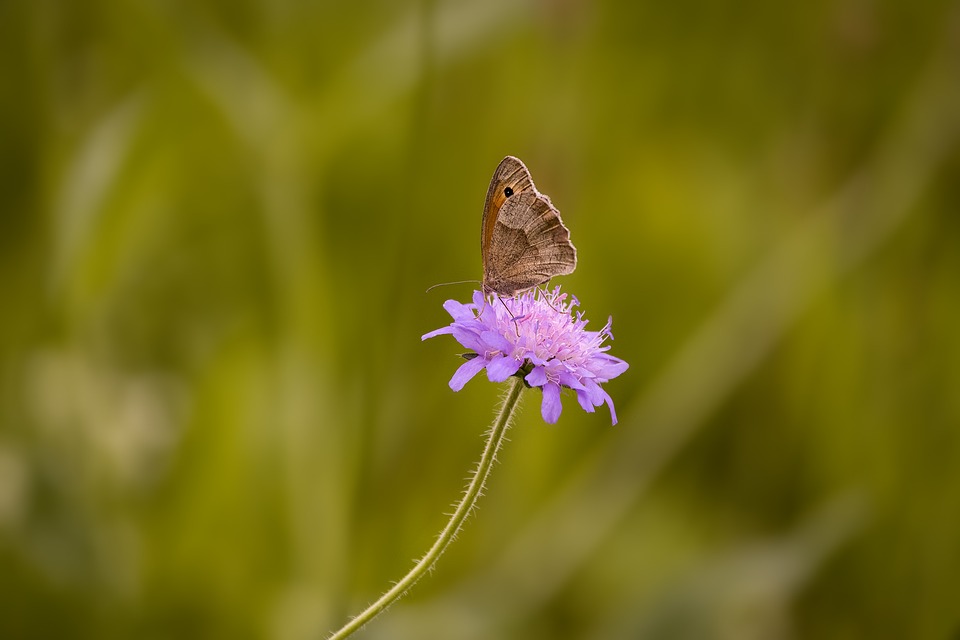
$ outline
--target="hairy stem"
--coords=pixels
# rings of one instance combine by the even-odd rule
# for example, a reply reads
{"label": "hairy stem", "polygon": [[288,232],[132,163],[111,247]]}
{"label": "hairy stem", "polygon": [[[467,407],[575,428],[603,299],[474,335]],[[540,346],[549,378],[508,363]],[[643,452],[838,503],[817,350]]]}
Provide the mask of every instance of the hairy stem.
{"label": "hairy stem", "polygon": [[489,432],[482,456],[462,497],[450,519],[429,551],[417,562],[413,568],[388,591],[361,613],[352,619],[339,630],[330,636],[330,640],[339,640],[350,636],[400,598],[426,573],[430,570],[461,528],[463,523],[474,507],[483,490],[486,481],[518,403],[524,384],[521,378],[512,378],[509,388]]}

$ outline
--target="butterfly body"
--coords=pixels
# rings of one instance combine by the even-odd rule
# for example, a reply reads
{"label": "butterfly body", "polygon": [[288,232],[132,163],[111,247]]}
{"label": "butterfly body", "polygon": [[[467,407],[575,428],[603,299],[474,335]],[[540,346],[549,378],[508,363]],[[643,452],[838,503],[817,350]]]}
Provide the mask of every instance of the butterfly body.
{"label": "butterfly body", "polygon": [[483,291],[509,297],[528,289],[544,284],[554,276],[572,273],[576,266],[576,250],[570,241],[569,231],[564,225],[557,210],[547,196],[537,191],[528,170],[519,159],[508,155],[500,164],[494,174],[487,192],[482,222],[481,247],[483,262]]}

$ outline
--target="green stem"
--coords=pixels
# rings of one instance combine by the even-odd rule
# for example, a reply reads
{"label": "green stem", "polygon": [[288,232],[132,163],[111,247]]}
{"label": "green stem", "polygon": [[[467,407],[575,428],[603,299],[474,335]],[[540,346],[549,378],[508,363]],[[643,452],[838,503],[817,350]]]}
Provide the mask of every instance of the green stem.
{"label": "green stem", "polygon": [[474,507],[478,498],[482,494],[485,483],[497,454],[502,444],[524,386],[523,380],[516,376],[512,381],[498,413],[488,433],[488,437],[483,453],[469,484],[450,519],[431,548],[402,579],[376,601],[331,636],[329,640],[340,640],[351,635],[405,594],[426,572],[430,571],[437,560],[457,534],[463,523]]}

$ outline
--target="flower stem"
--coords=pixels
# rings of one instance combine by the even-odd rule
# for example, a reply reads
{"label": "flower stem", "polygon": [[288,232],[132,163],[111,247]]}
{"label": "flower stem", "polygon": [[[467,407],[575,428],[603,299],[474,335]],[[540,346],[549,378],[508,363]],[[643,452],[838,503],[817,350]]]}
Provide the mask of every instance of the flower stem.
{"label": "flower stem", "polygon": [[351,635],[405,594],[424,574],[430,570],[461,528],[463,523],[474,507],[482,492],[493,463],[502,444],[524,386],[522,379],[513,377],[497,415],[488,433],[488,437],[480,460],[460,501],[450,519],[431,548],[402,579],[376,601],[331,636],[329,640],[340,640]]}

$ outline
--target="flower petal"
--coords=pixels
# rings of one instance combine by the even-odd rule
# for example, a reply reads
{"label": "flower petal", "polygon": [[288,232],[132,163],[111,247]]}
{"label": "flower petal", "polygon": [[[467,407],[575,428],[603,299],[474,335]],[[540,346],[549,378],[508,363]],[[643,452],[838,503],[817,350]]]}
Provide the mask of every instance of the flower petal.
{"label": "flower petal", "polygon": [[473,304],[480,314],[482,315],[485,306],[488,306],[487,299],[486,295],[482,292],[478,290],[475,290],[472,297]]}
{"label": "flower petal", "polygon": [[586,400],[594,407],[602,405],[605,400],[605,393],[597,382],[592,379],[585,379],[585,388],[583,392]]}
{"label": "flower petal", "polygon": [[462,389],[467,382],[471,379],[481,370],[485,367],[487,363],[485,359],[481,357],[477,357],[467,361],[459,367],[449,382],[450,388],[454,391],[458,391]]}
{"label": "flower petal", "polygon": [[581,382],[575,375],[566,371],[562,371],[559,376],[559,383],[562,385],[575,390],[584,390],[585,386]]}
{"label": "flower petal", "polygon": [[534,387],[543,387],[547,382],[547,376],[544,367],[540,366],[535,366],[533,370],[525,377],[527,383]]}
{"label": "flower petal", "polygon": [[604,390],[602,392],[605,398],[605,401],[608,406],[610,410],[611,415],[612,425],[617,425],[618,421],[616,413],[612,399]]}
{"label": "flower petal", "polygon": [[621,359],[605,354],[597,354],[592,360],[591,367],[598,377],[602,378],[605,382],[618,376],[629,368],[628,363]]}
{"label": "flower petal", "polygon": [[448,325],[442,328],[424,334],[421,338],[422,341],[440,335],[453,333],[453,329],[452,325]]}
{"label": "flower petal", "polygon": [[555,424],[558,420],[562,410],[562,406],[560,396],[560,386],[554,383],[547,383],[543,388],[543,396],[541,408],[541,414],[545,422],[551,424]]}
{"label": "flower petal", "polygon": [[482,353],[487,350],[486,346],[475,331],[464,327],[462,324],[453,324],[451,332],[453,336],[461,345],[478,353]]}
{"label": "flower petal", "polygon": [[586,412],[591,413],[595,413],[595,408],[588,395],[586,392],[587,391],[579,390],[575,394],[580,405]]}
{"label": "flower petal", "polygon": [[487,373],[488,379],[492,382],[501,382],[506,380],[518,371],[521,365],[515,358],[507,356],[496,356],[492,358],[487,366]]}
{"label": "flower petal", "polygon": [[513,351],[514,345],[501,334],[495,331],[485,331],[480,334],[480,338],[489,348],[498,350],[505,354],[509,354]]}
{"label": "flower petal", "polygon": [[443,307],[455,321],[473,320],[475,316],[471,306],[452,299],[444,302]]}

